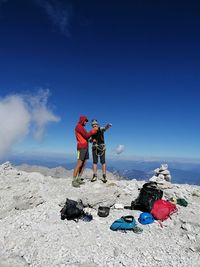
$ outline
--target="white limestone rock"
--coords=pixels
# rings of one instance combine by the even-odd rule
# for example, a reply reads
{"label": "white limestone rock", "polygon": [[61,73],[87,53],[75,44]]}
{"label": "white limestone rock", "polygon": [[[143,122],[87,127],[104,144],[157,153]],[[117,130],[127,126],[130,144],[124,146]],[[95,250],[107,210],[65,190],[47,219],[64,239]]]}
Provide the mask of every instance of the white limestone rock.
{"label": "white limestone rock", "polygon": [[[169,183],[172,187],[164,190],[164,194],[167,198],[181,196],[187,198],[189,205],[185,207],[178,206],[178,212],[169,219],[163,222],[163,228],[156,222],[150,225],[139,225],[138,218],[141,211],[112,208],[108,217],[100,218],[97,214],[97,208],[99,204],[115,205],[119,204],[128,205],[139,195],[139,189],[146,181],[128,181],[118,180],[108,172],[108,183],[104,184],[99,179],[94,184],[90,182],[92,170],[85,170],[85,185],[75,189],[71,185],[71,176],[64,177],[59,179],[52,178],[50,172],[45,176],[37,172],[28,173],[22,170],[18,176],[19,170],[6,163],[0,166],[0,218],[0,266],[33,267],[37,266],[66,267],[78,267],[139,266],[150,266],[161,267],[174,266],[178,267],[189,266],[194,267],[199,266],[200,228],[200,186],[176,185]],[[60,219],[60,210],[67,197],[73,199],[85,199],[85,203],[94,207],[85,209],[93,215],[93,219],[90,223],[80,220],[78,223]],[[125,215],[134,215],[137,225],[143,229],[143,233],[138,235],[130,231],[125,234],[121,232],[114,232],[109,229],[113,221]]]}
{"label": "white limestone rock", "polygon": [[164,171],[168,169],[168,164],[161,164],[160,171]]}
{"label": "white limestone rock", "polygon": [[162,171],[161,169],[160,174],[161,174],[165,176],[166,175],[170,175],[170,171],[168,170],[166,170]]}

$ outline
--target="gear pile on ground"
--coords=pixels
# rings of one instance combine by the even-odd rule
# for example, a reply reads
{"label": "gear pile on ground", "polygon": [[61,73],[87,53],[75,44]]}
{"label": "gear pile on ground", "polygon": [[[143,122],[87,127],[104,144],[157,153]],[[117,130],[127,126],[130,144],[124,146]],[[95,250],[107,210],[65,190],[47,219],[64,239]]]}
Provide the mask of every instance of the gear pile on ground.
{"label": "gear pile on ground", "polygon": [[[156,222],[142,226],[138,221],[141,212],[137,210],[125,210],[122,206],[130,205],[131,201],[137,198],[139,190],[146,181],[132,181],[118,180],[110,173],[106,174],[109,181],[105,184],[98,180],[94,183],[90,182],[92,170],[85,170],[85,184],[79,188],[72,188],[71,183],[72,179],[69,171],[66,177],[52,177],[49,171],[47,177],[38,172],[26,172],[14,167],[8,162],[0,166],[0,267],[14,266],[21,267],[29,266],[33,267],[56,266],[94,267],[101,266],[138,266],[171,267],[169,266],[184,267],[189,266],[194,267],[199,266],[200,236],[200,186],[170,184],[172,186],[164,190],[164,199],[177,198],[185,198],[188,203],[187,207],[178,206],[178,212],[172,215],[172,219],[165,220],[162,227]],[[76,222],[72,220],[60,220],[60,211],[67,198],[77,200],[81,198],[86,212],[90,213],[94,219],[89,222],[82,220]],[[110,230],[110,226],[116,219],[129,215],[134,216],[138,226],[144,230],[138,235],[132,231],[126,233]],[[98,217],[98,206],[110,207],[109,215],[105,217]]]}

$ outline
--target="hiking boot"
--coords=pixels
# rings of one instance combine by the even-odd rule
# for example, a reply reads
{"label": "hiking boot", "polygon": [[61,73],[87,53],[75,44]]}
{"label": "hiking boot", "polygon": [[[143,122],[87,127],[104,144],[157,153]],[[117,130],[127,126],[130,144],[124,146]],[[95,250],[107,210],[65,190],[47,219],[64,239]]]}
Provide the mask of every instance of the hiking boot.
{"label": "hiking boot", "polygon": [[72,182],[72,186],[78,188],[80,187],[80,183],[77,181],[77,178],[73,178]]}
{"label": "hiking boot", "polygon": [[80,185],[85,184],[84,180],[80,177],[79,178],[78,176],[77,181]]}
{"label": "hiking boot", "polygon": [[93,179],[92,177],[91,182],[93,182],[97,180],[97,175],[95,174],[93,174]]}
{"label": "hiking boot", "polygon": [[103,174],[102,179],[101,179],[103,182],[104,183],[108,182],[107,181],[106,176],[106,174]]}

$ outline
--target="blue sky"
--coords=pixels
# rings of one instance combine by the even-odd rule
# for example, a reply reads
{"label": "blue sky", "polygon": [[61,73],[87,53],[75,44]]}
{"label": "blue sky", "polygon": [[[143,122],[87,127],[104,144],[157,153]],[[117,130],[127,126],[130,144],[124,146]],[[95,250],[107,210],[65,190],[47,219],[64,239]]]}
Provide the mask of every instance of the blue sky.
{"label": "blue sky", "polygon": [[[36,0],[24,1],[0,0],[0,34],[1,38],[0,55],[0,100],[2,101],[9,95],[37,95],[40,90],[48,90],[48,101],[46,105],[49,111],[59,119],[45,126],[43,137],[39,143],[33,138],[30,124],[26,134],[22,134],[19,139],[12,143],[12,151],[30,153],[55,153],[71,154],[76,151],[76,141],[74,135],[74,128],[80,115],[87,115],[90,119],[97,118],[102,126],[110,121],[114,126],[106,133],[107,152],[110,156],[114,156],[116,147],[120,144],[124,145],[124,150],[121,154],[120,158],[149,157],[169,157],[200,158],[200,126],[199,122],[200,108],[199,102],[200,92],[200,55],[199,51],[200,43],[200,4],[196,1],[156,1],[86,1]],[[91,129],[89,124],[86,129]]]}

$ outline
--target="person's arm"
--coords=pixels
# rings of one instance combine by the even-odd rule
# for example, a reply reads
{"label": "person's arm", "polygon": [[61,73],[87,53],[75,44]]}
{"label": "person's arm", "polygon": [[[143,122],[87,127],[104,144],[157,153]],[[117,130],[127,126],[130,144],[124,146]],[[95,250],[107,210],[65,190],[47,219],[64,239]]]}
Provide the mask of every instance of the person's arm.
{"label": "person's arm", "polygon": [[109,123],[104,127],[101,127],[101,130],[104,131],[105,131],[112,127],[112,125],[113,124]]}
{"label": "person's arm", "polygon": [[85,128],[80,125],[78,125],[76,129],[78,133],[79,133],[86,139],[87,139],[93,135],[98,131],[96,130],[98,129],[94,128],[89,132],[88,132],[84,129]]}

